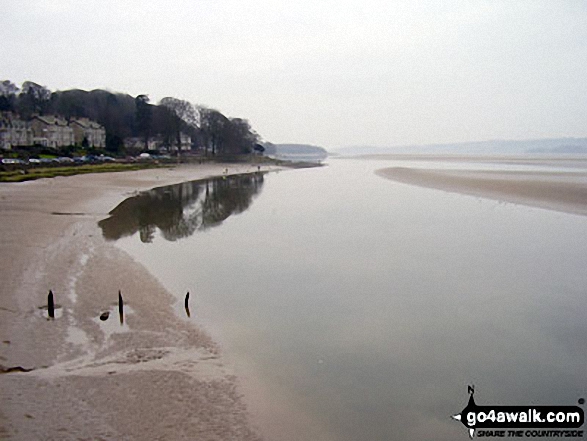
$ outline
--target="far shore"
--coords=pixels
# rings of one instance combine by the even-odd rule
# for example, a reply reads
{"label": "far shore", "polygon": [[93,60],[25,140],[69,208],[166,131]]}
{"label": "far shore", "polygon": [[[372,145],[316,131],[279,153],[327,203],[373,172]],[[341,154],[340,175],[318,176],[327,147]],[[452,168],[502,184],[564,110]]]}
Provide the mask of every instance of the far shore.
{"label": "far shore", "polygon": [[[173,310],[175,298],[142,266],[110,242],[105,241],[97,225],[118,203],[136,192],[160,186],[224,175],[276,170],[284,167],[264,164],[207,163],[126,172],[91,174],[0,184],[0,351],[0,438],[19,440],[44,439],[96,439],[129,440],[163,439],[184,440],[203,439],[260,440],[261,436],[251,420],[238,380],[225,364],[218,344],[192,320],[177,317]],[[122,327],[117,316],[102,322],[98,317],[105,311],[115,311],[120,289],[129,312]],[[47,293],[52,289],[58,313],[53,321],[47,318]]]}
{"label": "far shore", "polygon": [[438,162],[445,163],[449,162],[458,163],[483,163],[509,165],[540,166],[544,166],[580,169],[587,169],[587,154],[520,154],[500,155],[496,154],[492,155],[472,154],[377,154],[356,156],[351,158],[371,160],[388,160],[426,162]]}
{"label": "far shore", "polygon": [[[582,215],[587,215],[587,172],[583,171],[554,172],[546,171],[507,171],[461,170],[428,169],[395,167],[378,170],[377,174],[381,176],[401,183],[514,203],[529,206]],[[532,161],[524,158],[518,160]]]}

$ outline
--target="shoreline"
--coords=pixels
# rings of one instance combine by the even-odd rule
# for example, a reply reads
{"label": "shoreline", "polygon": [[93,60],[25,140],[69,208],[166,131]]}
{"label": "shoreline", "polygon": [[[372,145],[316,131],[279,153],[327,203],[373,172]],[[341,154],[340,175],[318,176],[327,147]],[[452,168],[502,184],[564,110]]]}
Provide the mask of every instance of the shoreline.
{"label": "shoreline", "polygon": [[[105,241],[97,224],[119,203],[132,194],[155,187],[219,176],[257,171],[257,164],[205,164],[117,173],[92,174],[39,180],[16,184],[0,184],[0,233],[2,294],[0,298],[0,394],[4,403],[0,408],[0,439],[101,439],[124,440],[153,439],[217,439],[260,440],[261,436],[254,428],[236,377],[225,364],[218,345],[199,324],[178,318],[173,309],[175,298],[142,266],[113,244]],[[115,311],[118,291],[122,291],[125,303],[125,324],[121,327],[114,312],[104,323],[97,318],[104,311]],[[47,292],[53,290],[58,310],[54,321],[46,318]],[[277,170],[284,167],[261,165],[261,171]]]}
{"label": "shoreline", "polygon": [[376,174],[384,178],[405,184],[444,191],[491,199],[567,213],[587,216],[587,172],[519,171],[459,170],[448,170],[418,169],[399,167],[393,167],[377,170]]}

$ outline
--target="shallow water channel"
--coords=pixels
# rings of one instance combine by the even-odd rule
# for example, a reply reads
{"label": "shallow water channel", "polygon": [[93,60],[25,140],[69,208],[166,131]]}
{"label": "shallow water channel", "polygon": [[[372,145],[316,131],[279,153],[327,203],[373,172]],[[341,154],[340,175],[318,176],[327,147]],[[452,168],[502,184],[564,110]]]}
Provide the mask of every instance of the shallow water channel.
{"label": "shallow water channel", "polygon": [[125,201],[100,225],[106,238],[114,241],[157,276],[177,298],[178,320],[186,320],[182,299],[189,290],[193,321],[204,325],[220,343],[244,386],[261,428],[273,439],[292,440],[334,439],[347,440],[467,439],[465,427],[449,417],[461,411],[468,401],[467,386],[474,384],[477,404],[516,405],[576,405],[579,398],[587,398],[587,218],[392,182],[374,174],[374,170],[392,165],[392,161],[340,160],[319,168],[225,178],[156,189]]}

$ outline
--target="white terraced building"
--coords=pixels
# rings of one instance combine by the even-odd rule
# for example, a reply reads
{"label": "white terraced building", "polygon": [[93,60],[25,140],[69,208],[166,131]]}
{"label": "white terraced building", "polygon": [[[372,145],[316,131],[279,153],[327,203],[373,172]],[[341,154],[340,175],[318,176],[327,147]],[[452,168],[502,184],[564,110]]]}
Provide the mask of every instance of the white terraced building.
{"label": "white terraced building", "polygon": [[7,112],[0,115],[0,147],[7,150],[18,146],[30,146],[33,142],[33,133],[27,122],[18,118],[11,113]]}
{"label": "white terraced building", "polygon": [[73,130],[65,119],[54,116],[34,116],[30,122],[34,137],[33,142],[49,147],[61,147],[70,146],[75,144],[74,134]]}
{"label": "white terraced building", "polygon": [[78,118],[70,121],[69,126],[73,129],[75,142],[76,145],[83,145],[84,138],[87,142],[89,147],[104,148],[106,145],[106,133],[104,127],[94,121],[92,121],[87,118]]}

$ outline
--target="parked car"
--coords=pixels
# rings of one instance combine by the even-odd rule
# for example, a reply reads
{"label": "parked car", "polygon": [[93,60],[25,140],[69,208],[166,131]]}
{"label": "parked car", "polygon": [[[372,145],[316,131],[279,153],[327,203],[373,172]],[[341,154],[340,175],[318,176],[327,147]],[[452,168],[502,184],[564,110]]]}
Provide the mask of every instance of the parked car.
{"label": "parked car", "polygon": [[42,162],[42,160],[38,158],[29,158],[28,162],[30,163],[28,164],[41,164]]}
{"label": "parked car", "polygon": [[2,159],[2,161],[3,164],[25,164],[25,162],[23,160],[15,158],[6,158]]}

